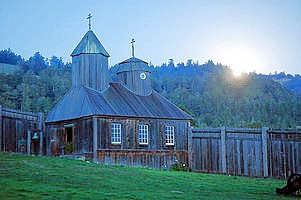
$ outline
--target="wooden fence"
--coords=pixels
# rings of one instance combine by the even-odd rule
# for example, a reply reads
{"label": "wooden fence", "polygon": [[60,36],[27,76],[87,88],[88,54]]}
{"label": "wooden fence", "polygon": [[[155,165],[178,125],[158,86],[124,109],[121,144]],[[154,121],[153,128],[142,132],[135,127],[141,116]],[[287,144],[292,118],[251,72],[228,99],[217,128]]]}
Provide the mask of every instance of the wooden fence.
{"label": "wooden fence", "polygon": [[249,129],[227,128],[223,127],[221,128],[209,128],[205,129],[193,128],[189,136],[189,161],[191,169],[194,171],[210,173],[219,173],[233,175],[256,177],[286,178],[292,173],[301,173],[301,130],[288,131],[270,130],[268,128],[256,129]]}
{"label": "wooden fence", "polygon": [[[39,113],[23,112],[7,108],[3,108],[0,104],[0,151],[15,152],[21,152],[30,154],[32,152],[31,135],[31,131],[35,127],[42,130],[44,120],[43,113]],[[43,147],[43,135],[41,131],[40,138],[40,146],[39,151],[42,155]]]}
{"label": "wooden fence", "polygon": [[[242,176],[259,177],[287,178],[292,173],[301,173],[301,130],[270,130],[267,128],[258,129],[232,128],[192,128],[189,134],[188,151],[182,155],[188,155],[188,161],[192,171],[211,173],[217,173]],[[3,108],[0,104],[0,151],[23,152],[23,153],[32,154],[31,130],[35,128],[43,130],[43,126],[44,120],[43,113],[37,113],[23,112],[11,109]],[[122,152],[116,151],[113,155],[109,155],[107,151],[99,151],[98,153],[104,163],[115,163],[131,165],[144,165],[134,160],[129,152]],[[147,152],[135,152],[135,155],[142,155],[141,159],[146,159],[153,160],[160,168],[170,162],[166,153],[161,154],[157,153],[157,157],[150,157]],[[43,132],[40,132],[40,144],[39,153],[43,154],[45,148]],[[113,160],[108,160],[108,156],[113,156]]]}

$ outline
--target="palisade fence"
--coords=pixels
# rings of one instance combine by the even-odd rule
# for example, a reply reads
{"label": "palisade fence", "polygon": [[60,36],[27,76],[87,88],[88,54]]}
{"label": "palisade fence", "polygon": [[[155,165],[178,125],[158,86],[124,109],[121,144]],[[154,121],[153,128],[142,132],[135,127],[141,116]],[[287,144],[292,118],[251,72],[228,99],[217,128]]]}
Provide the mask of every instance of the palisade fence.
{"label": "palisade fence", "polygon": [[[43,113],[39,113],[25,112],[8,108],[4,108],[0,104],[0,151],[15,152],[19,152],[24,153],[31,154],[33,150],[32,146],[31,135],[31,131],[35,128],[42,130],[44,121]],[[40,132],[40,144],[39,153],[43,155],[43,132]]]}
{"label": "palisade fence", "polygon": [[211,173],[217,173],[242,176],[257,177],[269,177],[286,179],[291,173],[301,173],[301,130],[270,130],[267,128],[258,129],[234,128],[223,128],[192,128],[189,137],[189,161],[192,171]]}
{"label": "palisade fence", "polygon": [[[215,173],[244,176],[255,177],[268,177],[285,179],[292,173],[301,173],[301,130],[271,130],[267,128],[258,129],[242,128],[228,128],[223,127],[219,128],[190,128],[188,147],[188,160],[191,170],[196,172]],[[22,152],[30,155],[32,151],[31,132],[35,127],[41,130],[43,130],[44,118],[43,113],[38,113],[24,112],[7,108],[3,108],[0,104],[0,151],[17,152]],[[45,152],[45,148],[43,132],[40,132],[40,145],[39,152],[41,156]]]}

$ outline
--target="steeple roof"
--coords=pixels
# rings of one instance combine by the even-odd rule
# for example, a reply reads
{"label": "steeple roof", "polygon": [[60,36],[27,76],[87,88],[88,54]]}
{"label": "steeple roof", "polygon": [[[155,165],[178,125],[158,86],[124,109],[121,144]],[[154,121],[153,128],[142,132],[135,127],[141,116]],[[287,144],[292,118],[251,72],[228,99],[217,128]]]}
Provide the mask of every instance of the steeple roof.
{"label": "steeple roof", "polygon": [[119,63],[119,67],[116,73],[118,74],[119,73],[126,71],[143,71],[150,72],[150,69],[147,62],[144,61],[135,57],[132,57],[128,59]]}
{"label": "steeple roof", "polygon": [[89,30],[84,36],[77,46],[73,51],[71,55],[72,57],[77,55],[84,54],[101,54],[104,56],[108,57],[110,56],[103,46],[102,45],[92,30]]}
{"label": "steeple roof", "polygon": [[119,64],[130,63],[143,63],[148,64],[148,63],[142,60],[135,57],[132,57],[128,59],[119,63]]}

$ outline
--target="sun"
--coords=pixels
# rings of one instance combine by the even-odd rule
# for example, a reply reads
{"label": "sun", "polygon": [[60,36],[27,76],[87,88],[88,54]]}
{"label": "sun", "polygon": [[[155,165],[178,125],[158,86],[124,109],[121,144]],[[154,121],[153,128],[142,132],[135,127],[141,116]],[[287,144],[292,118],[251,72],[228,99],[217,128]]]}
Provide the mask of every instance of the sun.
{"label": "sun", "polygon": [[232,69],[232,72],[235,77],[240,77],[242,75],[243,71],[239,70]]}
{"label": "sun", "polygon": [[261,62],[260,56],[256,53],[255,49],[248,47],[240,45],[235,45],[231,46],[228,46],[222,49],[218,55],[218,61],[221,63],[230,67],[233,73],[233,75],[239,77],[242,73],[246,73],[256,71],[257,68],[260,64],[260,60]]}

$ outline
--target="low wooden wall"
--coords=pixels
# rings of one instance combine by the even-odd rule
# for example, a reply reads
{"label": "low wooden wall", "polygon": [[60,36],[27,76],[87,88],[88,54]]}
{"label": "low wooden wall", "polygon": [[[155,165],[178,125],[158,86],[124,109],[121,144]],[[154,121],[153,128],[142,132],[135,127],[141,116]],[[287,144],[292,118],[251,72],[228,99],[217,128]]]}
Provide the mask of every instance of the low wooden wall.
{"label": "low wooden wall", "polygon": [[226,128],[208,128],[206,129],[192,128],[189,138],[189,158],[191,169],[195,171],[211,173],[219,173],[243,176],[256,177],[286,178],[292,173],[301,173],[301,131],[284,131],[268,130],[267,128],[257,129],[250,129]]}
{"label": "low wooden wall", "polygon": [[[43,113],[38,113],[24,112],[7,108],[3,108],[0,104],[0,151],[17,152],[21,152],[25,153],[29,151],[27,150],[33,146],[28,142],[28,138],[31,139],[30,131],[34,129],[34,125],[37,128],[42,129],[44,119],[43,118]],[[44,148],[42,142],[40,145],[40,149]]]}
{"label": "low wooden wall", "polygon": [[[148,167],[158,169],[170,169],[171,165],[179,161],[189,164],[191,170],[199,172],[228,174],[241,176],[258,177],[269,177],[286,179],[291,173],[301,173],[301,130],[270,130],[267,128],[257,129],[235,128],[223,128],[192,128],[189,134],[188,141],[188,150],[180,151],[172,150],[134,149],[107,149],[99,147],[96,153],[97,158],[100,163],[119,165]],[[0,151],[23,152],[31,153],[31,137],[30,132],[36,126],[38,129],[43,130],[43,114],[17,111],[12,109],[4,108],[0,104]],[[41,131],[40,138],[40,145],[39,154],[45,153],[44,135]],[[20,147],[20,140],[26,141],[26,146]]]}
{"label": "low wooden wall", "polygon": [[160,151],[150,150],[143,150],[135,149],[127,150],[115,149],[117,150],[111,149],[102,149],[97,151],[98,153],[98,159],[100,163],[107,164],[130,166],[148,167],[158,169],[170,169],[171,165],[175,163],[180,161],[184,163],[188,163],[188,151],[172,151],[164,150]]}

